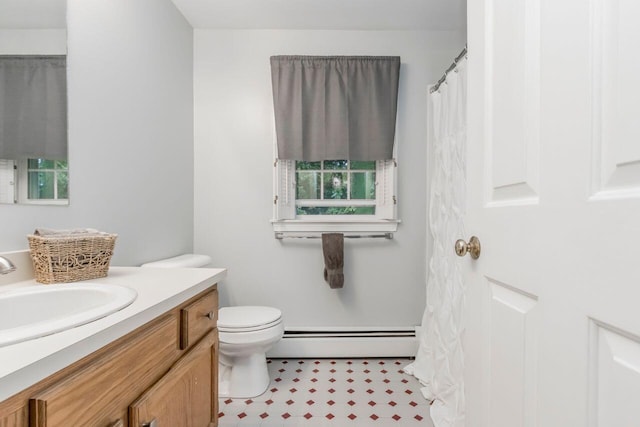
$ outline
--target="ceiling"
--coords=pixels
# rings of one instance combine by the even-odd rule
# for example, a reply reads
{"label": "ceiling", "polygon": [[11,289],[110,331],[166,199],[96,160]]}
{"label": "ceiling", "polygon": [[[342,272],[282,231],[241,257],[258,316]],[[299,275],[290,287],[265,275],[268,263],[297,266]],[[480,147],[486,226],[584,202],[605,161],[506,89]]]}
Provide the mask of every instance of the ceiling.
{"label": "ceiling", "polygon": [[463,30],[466,26],[466,0],[171,0],[194,28],[223,29],[305,29],[338,30]]}
{"label": "ceiling", "polygon": [[[306,29],[339,30],[464,30],[466,23],[466,0],[171,0],[194,28],[245,29]],[[66,0],[0,0],[0,28],[9,29],[66,28]]]}

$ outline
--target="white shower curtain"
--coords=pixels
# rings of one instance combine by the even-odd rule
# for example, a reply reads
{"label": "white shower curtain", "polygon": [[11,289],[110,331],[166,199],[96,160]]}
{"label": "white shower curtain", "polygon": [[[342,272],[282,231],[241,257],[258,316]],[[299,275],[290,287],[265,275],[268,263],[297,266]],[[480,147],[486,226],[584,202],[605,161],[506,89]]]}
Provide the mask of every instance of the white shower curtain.
{"label": "white shower curtain", "polygon": [[422,392],[425,398],[432,401],[431,414],[435,427],[463,427],[465,415],[462,336],[464,328],[464,286],[461,268],[462,259],[457,257],[454,251],[454,241],[465,236],[463,222],[465,195],[466,121],[466,59],[463,58],[449,75],[440,89],[429,96],[429,133],[432,161],[429,214],[429,227],[433,244],[431,258],[428,262],[427,302],[422,321],[422,328],[419,338],[419,348],[414,362],[405,368],[406,372],[418,378],[423,385]]}

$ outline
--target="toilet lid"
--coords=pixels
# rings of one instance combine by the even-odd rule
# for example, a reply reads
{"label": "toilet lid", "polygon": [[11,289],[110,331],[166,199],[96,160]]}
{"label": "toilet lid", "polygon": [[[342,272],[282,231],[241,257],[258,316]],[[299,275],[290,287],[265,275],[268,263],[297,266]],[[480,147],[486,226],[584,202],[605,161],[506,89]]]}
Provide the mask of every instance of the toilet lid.
{"label": "toilet lid", "polygon": [[218,310],[218,329],[232,332],[235,331],[239,332],[244,331],[261,329],[266,328],[278,323],[281,319],[281,311],[275,308],[260,306],[239,306],[235,307],[224,307]]}

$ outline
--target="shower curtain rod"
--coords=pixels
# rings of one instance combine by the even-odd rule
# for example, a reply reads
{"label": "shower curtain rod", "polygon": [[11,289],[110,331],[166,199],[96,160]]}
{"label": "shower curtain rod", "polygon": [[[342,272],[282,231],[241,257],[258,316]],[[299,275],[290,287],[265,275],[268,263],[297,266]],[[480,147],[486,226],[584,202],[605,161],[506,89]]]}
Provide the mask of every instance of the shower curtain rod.
{"label": "shower curtain rod", "polygon": [[432,93],[436,91],[440,88],[441,84],[445,82],[447,77],[450,72],[456,68],[458,63],[467,55],[467,46],[465,46],[459,55],[455,57],[454,61],[447,69],[442,76],[437,82],[430,90],[429,92]]}

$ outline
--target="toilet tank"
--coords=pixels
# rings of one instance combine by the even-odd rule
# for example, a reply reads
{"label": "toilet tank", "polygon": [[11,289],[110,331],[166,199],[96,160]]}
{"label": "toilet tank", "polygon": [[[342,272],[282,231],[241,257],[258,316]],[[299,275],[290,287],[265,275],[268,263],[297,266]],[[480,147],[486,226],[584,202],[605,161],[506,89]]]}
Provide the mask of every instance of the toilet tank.
{"label": "toilet tank", "polygon": [[143,264],[140,267],[169,268],[193,268],[204,267],[210,264],[212,260],[210,256],[199,254],[185,254],[174,257],[165,259],[163,259]]}

